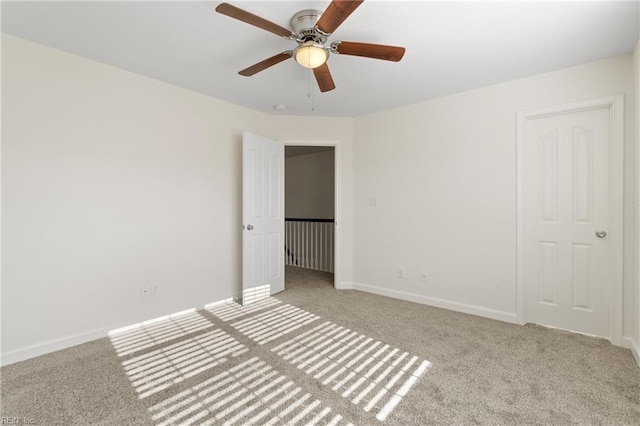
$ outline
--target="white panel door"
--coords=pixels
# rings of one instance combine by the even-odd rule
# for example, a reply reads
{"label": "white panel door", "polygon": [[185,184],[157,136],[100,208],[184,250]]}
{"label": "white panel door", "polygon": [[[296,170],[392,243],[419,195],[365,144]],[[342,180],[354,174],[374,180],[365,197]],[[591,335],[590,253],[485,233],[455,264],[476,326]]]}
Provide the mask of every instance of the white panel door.
{"label": "white panel door", "polygon": [[284,144],[245,132],[243,136],[243,286],[242,304],[249,304],[273,294],[284,290]]}
{"label": "white panel door", "polygon": [[610,221],[609,149],[610,139],[610,113],[608,107],[528,119],[525,125],[523,185],[524,197],[524,269],[525,321],[605,337],[609,337],[609,321],[611,274],[611,245],[608,236]]}

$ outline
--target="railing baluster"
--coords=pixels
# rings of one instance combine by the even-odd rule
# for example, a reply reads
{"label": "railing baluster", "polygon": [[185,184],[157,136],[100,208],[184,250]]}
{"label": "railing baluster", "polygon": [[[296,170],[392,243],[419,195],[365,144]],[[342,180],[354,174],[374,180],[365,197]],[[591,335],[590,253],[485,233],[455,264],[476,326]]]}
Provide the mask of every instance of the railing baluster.
{"label": "railing baluster", "polygon": [[330,271],[329,264],[329,256],[332,248],[331,247],[328,242],[328,233],[329,227],[333,224],[329,223],[325,223],[324,226],[323,239],[325,248],[323,270],[326,271]]}
{"label": "railing baluster", "polygon": [[[329,261],[329,268],[333,273],[334,267],[334,256],[335,250],[332,250],[331,255]],[[329,233],[329,243],[331,247],[334,247],[334,234],[333,225],[332,223],[332,228],[330,232]]]}
{"label": "railing baluster", "polygon": [[299,260],[295,263],[299,266],[305,266],[303,265],[302,265],[302,261],[304,254],[302,251],[302,223],[300,222],[295,224],[298,229],[297,233],[296,231],[296,235],[298,238],[298,250],[296,250],[296,256]]}
{"label": "railing baluster", "polygon": [[319,251],[318,249],[319,257],[319,265],[318,269],[323,271],[324,269],[323,261],[324,259],[324,246],[322,238],[324,229],[324,223],[319,223],[319,232],[318,239]]}
{"label": "railing baluster", "polygon": [[331,231],[333,224],[331,223],[327,223],[325,227],[324,240],[325,238],[325,247],[327,247],[326,251],[325,252],[325,270],[331,272],[333,272],[330,266],[330,258],[331,254],[333,251],[333,246],[330,244],[328,235]]}
{"label": "railing baluster", "polygon": [[308,269],[309,265],[308,264],[309,255],[308,257],[308,223],[304,222],[300,222],[303,230],[302,236],[303,248],[303,257],[304,261],[303,266]]}
{"label": "railing baluster", "polygon": [[317,239],[318,235],[317,236],[318,230],[318,223],[314,222],[313,224],[312,222],[313,230],[313,269],[319,270],[318,269],[318,237]]}
{"label": "railing baluster", "polygon": [[323,222],[321,237],[322,245],[323,249],[322,250],[322,268],[320,268],[324,271],[328,271],[327,262],[327,247],[326,234],[327,224]]}
{"label": "railing baluster", "polygon": [[334,220],[320,219],[286,219],[285,226],[285,253],[286,259],[285,264],[311,269],[329,272],[333,272],[334,264]]}

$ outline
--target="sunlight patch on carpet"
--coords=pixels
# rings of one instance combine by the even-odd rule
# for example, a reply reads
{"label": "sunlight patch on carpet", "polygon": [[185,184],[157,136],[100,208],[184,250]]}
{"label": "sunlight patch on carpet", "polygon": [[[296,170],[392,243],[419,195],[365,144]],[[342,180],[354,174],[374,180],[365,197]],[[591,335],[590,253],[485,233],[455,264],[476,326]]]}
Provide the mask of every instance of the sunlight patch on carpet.
{"label": "sunlight patch on carpet", "polygon": [[253,304],[244,306],[232,301],[228,302],[229,303],[218,304],[214,306],[206,306],[205,308],[214,315],[224,321],[228,321],[245,316],[281,303],[280,301],[274,298],[267,298]]}
{"label": "sunlight patch on carpet", "polygon": [[198,424],[209,425],[216,423],[228,424],[291,425],[350,425],[344,418],[300,387],[258,357],[252,358],[226,370],[150,407],[148,411],[158,426]]}
{"label": "sunlight patch on carpet", "polygon": [[[246,347],[224,331],[216,328],[211,322],[195,311],[179,315],[173,315],[165,319],[135,325],[121,331],[117,330],[110,333],[111,342],[119,356],[123,357],[122,366],[132,385],[138,394],[139,399],[143,399],[167,389],[190,378],[198,375],[248,351]],[[143,350],[147,350],[139,355],[132,355]]]}
{"label": "sunlight patch on carpet", "polygon": [[310,313],[291,305],[283,305],[255,315],[230,325],[261,345],[285,335],[303,326],[319,319],[320,317]]}
{"label": "sunlight patch on carpet", "polygon": [[[241,305],[231,300],[206,306],[206,312],[187,311],[113,331],[109,335],[114,348],[122,360],[122,366],[140,400],[144,400],[152,419],[158,426],[198,424],[335,425],[351,424],[330,407],[276,370],[257,355],[261,352],[272,357],[276,355],[308,376],[320,387],[328,389],[382,422],[392,413],[431,366],[430,362],[393,346],[330,322],[314,325],[321,317],[268,296],[252,305]],[[207,317],[210,313],[226,324],[217,326]],[[258,344],[252,346],[245,337]]]}
{"label": "sunlight patch on carpet", "polygon": [[287,361],[349,400],[354,404],[363,406],[364,411],[376,413],[376,418],[381,421],[385,420],[411,389],[430,367],[431,363],[386,344],[330,322],[326,322],[271,349]]}
{"label": "sunlight patch on carpet", "polygon": [[110,340],[119,357],[126,356],[175,340],[183,338],[186,334],[195,333],[213,327],[212,323],[194,310],[187,311],[178,313],[114,330],[109,333]]}

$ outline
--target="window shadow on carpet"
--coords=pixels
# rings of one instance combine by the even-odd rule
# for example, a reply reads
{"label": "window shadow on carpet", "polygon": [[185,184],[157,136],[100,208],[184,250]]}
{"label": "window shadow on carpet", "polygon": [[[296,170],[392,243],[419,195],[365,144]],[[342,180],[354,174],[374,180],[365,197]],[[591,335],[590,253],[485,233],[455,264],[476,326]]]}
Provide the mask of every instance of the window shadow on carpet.
{"label": "window shadow on carpet", "polygon": [[[339,406],[345,401],[360,409],[363,417],[380,423],[387,418],[431,366],[430,362],[367,336],[322,319],[318,315],[269,297],[250,305],[243,306],[234,302],[227,302],[207,307],[203,312],[192,310],[112,331],[109,339],[121,361],[122,367],[139,399],[146,407],[151,419],[156,425],[221,423],[232,424],[342,425],[349,424],[348,413],[341,413],[325,401],[329,399]],[[285,374],[287,365],[298,373]]]}

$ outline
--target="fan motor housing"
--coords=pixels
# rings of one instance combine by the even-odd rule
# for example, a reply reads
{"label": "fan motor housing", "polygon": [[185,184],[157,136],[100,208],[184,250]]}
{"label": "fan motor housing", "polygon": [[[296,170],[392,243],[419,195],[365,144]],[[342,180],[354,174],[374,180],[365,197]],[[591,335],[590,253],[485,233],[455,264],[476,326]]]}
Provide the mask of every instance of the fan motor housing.
{"label": "fan motor housing", "polygon": [[317,22],[322,14],[321,11],[313,9],[307,9],[298,12],[291,17],[290,25],[299,42],[312,41],[323,43],[322,36],[315,28]]}

